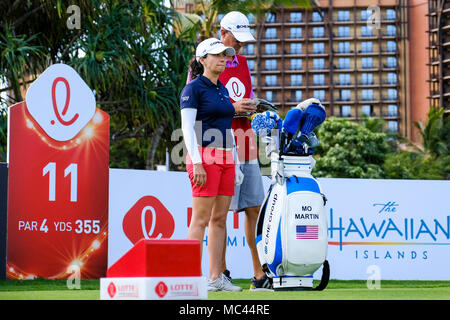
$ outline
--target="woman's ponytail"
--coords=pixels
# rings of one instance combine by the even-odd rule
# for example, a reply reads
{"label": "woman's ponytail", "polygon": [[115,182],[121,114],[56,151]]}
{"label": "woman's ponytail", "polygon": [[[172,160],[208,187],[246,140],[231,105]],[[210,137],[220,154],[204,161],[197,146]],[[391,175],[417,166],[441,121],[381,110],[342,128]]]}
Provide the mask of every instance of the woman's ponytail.
{"label": "woman's ponytail", "polygon": [[203,65],[194,58],[191,62],[190,64],[191,76],[191,81],[195,79],[199,75],[203,74],[204,70],[204,69]]}

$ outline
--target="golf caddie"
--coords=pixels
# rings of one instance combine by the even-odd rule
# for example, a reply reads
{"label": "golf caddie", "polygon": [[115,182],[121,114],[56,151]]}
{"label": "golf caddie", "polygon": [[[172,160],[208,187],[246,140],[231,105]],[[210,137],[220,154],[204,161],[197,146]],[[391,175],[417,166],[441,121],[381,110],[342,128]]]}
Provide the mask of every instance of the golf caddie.
{"label": "golf caddie", "polygon": [[[255,229],[261,205],[264,199],[264,190],[258,160],[257,144],[248,115],[256,111],[256,102],[252,100],[254,96],[250,71],[245,57],[238,54],[244,44],[256,40],[251,33],[248,18],[240,12],[232,11],[225,15],[220,22],[220,39],[224,45],[235,49],[236,53],[232,60],[227,62],[225,70],[219,76],[220,80],[228,90],[231,101],[235,109],[236,114],[232,121],[232,125],[240,167],[244,177],[242,183],[236,186],[230,209],[239,212],[245,211],[245,232],[247,243],[250,249],[254,276],[251,281],[250,290],[255,291],[272,290],[271,279],[266,276],[261,267],[255,242]],[[229,269],[227,271],[224,249],[223,256],[223,271],[225,275],[231,278]]]}

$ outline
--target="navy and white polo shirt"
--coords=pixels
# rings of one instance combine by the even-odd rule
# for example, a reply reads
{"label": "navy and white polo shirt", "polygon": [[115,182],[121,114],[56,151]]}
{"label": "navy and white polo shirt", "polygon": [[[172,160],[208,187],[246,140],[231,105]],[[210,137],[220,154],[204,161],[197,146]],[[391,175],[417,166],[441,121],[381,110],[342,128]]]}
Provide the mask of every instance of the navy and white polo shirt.
{"label": "navy and white polo shirt", "polygon": [[234,140],[231,131],[231,126],[235,110],[230,100],[228,91],[219,80],[217,85],[212,82],[203,75],[199,75],[198,77],[186,85],[181,94],[180,99],[180,108],[193,108],[197,109],[195,129],[197,140],[198,144],[204,147],[213,147],[232,148],[234,144]]}

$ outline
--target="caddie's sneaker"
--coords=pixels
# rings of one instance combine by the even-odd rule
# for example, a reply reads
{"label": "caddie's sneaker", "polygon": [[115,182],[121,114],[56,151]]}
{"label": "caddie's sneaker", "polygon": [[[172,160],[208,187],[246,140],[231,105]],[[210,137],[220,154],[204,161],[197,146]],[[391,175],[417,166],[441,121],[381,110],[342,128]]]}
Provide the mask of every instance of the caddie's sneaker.
{"label": "caddie's sneaker", "polygon": [[217,279],[215,280],[208,280],[208,291],[228,291],[233,292],[242,291],[242,288],[238,286],[232,284],[228,279],[228,278],[221,273]]}
{"label": "caddie's sneaker", "polygon": [[232,282],[232,278],[231,277],[230,272],[227,268],[224,272],[223,270],[223,275],[231,282]]}
{"label": "caddie's sneaker", "polygon": [[273,279],[268,277],[269,276],[265,275],[259,280],[258,280],[254,277],[252,278],[250,287],[250,291],[273,291],[273,287],[272,282],[273,284]]}

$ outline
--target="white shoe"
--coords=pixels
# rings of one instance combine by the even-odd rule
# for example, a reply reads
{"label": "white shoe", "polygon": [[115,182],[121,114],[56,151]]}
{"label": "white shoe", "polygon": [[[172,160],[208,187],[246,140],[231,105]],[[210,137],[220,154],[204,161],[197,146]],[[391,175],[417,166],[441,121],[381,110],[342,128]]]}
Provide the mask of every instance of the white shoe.
{"label": "white shoe", "polygon": [[235,292],[242,291],[242,288],[238,286],[232,284],[230,280],[221,273],[217,279],[215,280],[208,280],[208,291],[224,291]]}

